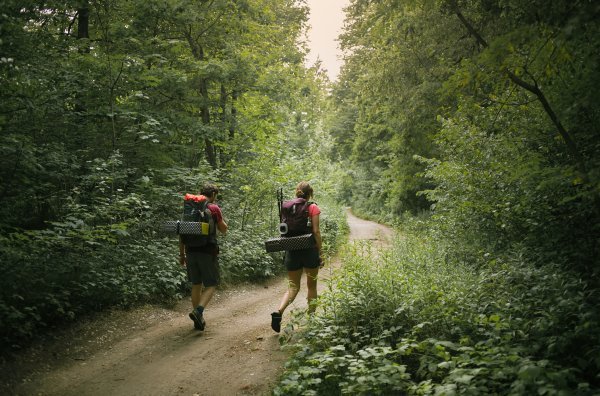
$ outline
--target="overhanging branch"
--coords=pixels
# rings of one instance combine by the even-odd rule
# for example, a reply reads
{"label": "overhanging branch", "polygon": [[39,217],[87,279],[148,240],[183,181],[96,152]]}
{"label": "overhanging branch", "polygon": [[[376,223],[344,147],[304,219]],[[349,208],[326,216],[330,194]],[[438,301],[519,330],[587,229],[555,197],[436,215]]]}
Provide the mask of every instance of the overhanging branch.
{"label": "overhanging branch", "polygon": [[[570,133],[565,129],[560,120],[542,91],[535,80],[533,84],[522,79],[506,67],[503,71],[513,83],[536,96],[539,101],[560,135],[565,142],[568,151],[575,161],[578,169],[586,180],[586,168],[584,159],[579,151],[575,142]],[[489,48],[488,44],[485,40],[473,26],[464,16],[458,7],[456,1],[451,1],[451,8],[458,18],[468,31],[483,48]]]}

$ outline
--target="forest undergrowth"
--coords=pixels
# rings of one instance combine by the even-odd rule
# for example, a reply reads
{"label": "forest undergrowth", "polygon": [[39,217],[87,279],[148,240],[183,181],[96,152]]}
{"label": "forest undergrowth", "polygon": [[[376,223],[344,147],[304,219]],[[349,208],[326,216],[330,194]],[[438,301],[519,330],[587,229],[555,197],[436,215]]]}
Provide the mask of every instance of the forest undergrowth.
{"label": "forest undergrowth", "polygon": [[[0,312],[2,319],[0,327],[0,350],[10,352],[25,348],[37,334],[72,321],[79,320],[89,312],[97,312],[114,306],[125,308],[145,303],[170,304],[188,295],[190,286],[185,271],[177,262],[178,238],[160,233],[161,222],[178,216],[183,196],[170,192],[159,198],[153,197],[155,204],[151,208],[142,197],[124,197],[113,204],[97,207],[93,213],[80,207],[77,215],[67,216],[67,221],[55,224],[49,229],[24,233],[10,233],[0,238],[3,246],[0,250],[3,272]],[[260,281],[281,273],[281,252],[267,253],[264,248],[264,241],[275,234],[275,220],[265,216],[263,221],[240,226],[241,213],[233,207],[240,197],[230,192],[221,204],[233,227],[226,237],[222,237],[220,261],[223,285],[233,287],[237,282]],[[327,214],[322,217],[321,229],[326,242],[323,250],[326,256],[333,254],[347,233],[343,208],[324,198],[319,204]],[[86,225],[98,220],[105,212],[118,210],[126,218],[124,222],[105,229],[91,228]]]}
{"label": "forest undergrowth", "polygon": [[600,319],[593,309],[600,301],[579,275],[555,266],[530,262],[517,249],[503,256],[483,255],[476,262],[465,260],[453,253],[453,247],[425,235],[422,231],[405,233],[386,252],[375,254],[370,243],[346,248],[342,254],[342,266],[325,294],[319,297],[319,309],[298,341],[288,346],[294,353],[274,393],[278,395],[393,394],[429,395],[478,394],[542,394],[546,395],[571,394],[592,395],[600,391],[598,372],[600,365]]}

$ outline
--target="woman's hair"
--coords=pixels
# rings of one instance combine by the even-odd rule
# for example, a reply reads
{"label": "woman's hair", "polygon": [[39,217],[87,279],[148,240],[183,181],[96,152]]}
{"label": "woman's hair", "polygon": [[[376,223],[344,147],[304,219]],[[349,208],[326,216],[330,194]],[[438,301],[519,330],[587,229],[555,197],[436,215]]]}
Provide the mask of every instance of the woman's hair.
{"label": "woman's hair", "polygon": [[296,197],[301,198],[310,199],[313,195],[313,189],[308,182],[302,181],[296,186],[296,191],[295,193]]}
{"label": "woman's hair", "polygon": [[201,190],[201,194],[205,196],[210,198],[213,194],[214,193],[219,193],[219,190],[217,186],[213,184],[209,183],[205,183],[207,184],[204,184]]}

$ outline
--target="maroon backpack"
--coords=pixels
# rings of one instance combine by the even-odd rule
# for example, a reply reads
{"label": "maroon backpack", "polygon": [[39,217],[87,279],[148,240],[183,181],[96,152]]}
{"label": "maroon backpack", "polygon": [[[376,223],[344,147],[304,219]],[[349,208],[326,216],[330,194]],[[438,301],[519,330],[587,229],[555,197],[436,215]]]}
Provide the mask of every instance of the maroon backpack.
{"label": "maroon backpack", "polygon": [[312,233],[312,228],[308,214],[308,209],[310,205],[314,203],[302,198],[297,198],[283,202],[281,206],[281,222],[287,224],[287,232],[282,232],[282,236],[289,237]]}

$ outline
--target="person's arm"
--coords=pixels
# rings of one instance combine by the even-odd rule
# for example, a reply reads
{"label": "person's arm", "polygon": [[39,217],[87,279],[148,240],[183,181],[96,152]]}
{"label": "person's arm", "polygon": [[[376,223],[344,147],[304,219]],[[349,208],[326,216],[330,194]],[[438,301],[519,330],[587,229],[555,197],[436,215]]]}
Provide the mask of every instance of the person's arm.
{"label": "person's arm", "polygon": [[220,218],[222,219],[218,222],[217,223],[217,228],[222,234],[226,234],[228,229],[228,227],[223,218]]}
{"label": "person's arm", "polygon": [[227,234],[228,226],[224,220],[221,209],[218,205],[213,203],[208,206],[211,211],[216,224],[216,227],[219,232],[223,234]]}
{"label": "person's arm", "polygon": [[182,240],[181,236],[179,236],[179,261],[182,266],[186,266],[185,246]]}
{"label": "person's arm", "polygon": [[319,214],[318,214],[311,217],[312,225],[312,232],[316,242],[317,252],[318,250],[320,260],[322,264],[322,240],[320,230],[319,218]]}

